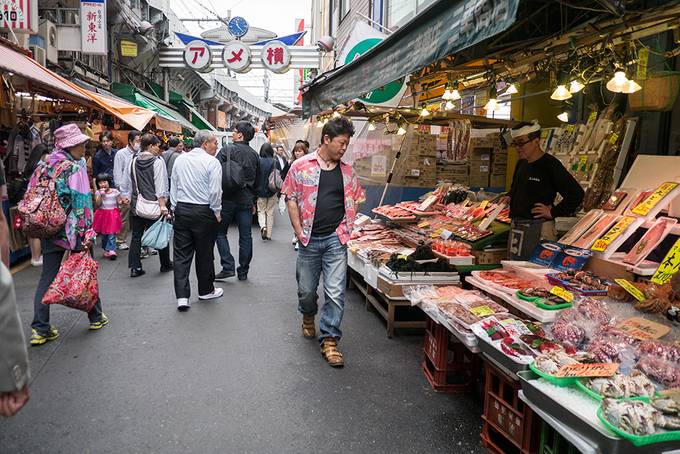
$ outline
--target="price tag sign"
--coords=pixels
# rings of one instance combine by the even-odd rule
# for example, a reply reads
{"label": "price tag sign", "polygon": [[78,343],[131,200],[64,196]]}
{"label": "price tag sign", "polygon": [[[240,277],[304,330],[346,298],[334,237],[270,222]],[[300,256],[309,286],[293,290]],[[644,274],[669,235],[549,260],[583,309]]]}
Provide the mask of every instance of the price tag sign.
{"label": "price tag sign", "polygon": [[618,371],[619,365],[618,363],[594,363],[590,364],[580,363],[572,364],[561,366],[555,374],[556,377],[567,377],[571,378],[582,377],[606,377],[613,376]]}
{"label": "price tag sign", "polygon": [[445,229],[441,232],[440,236],[442,239],[447,240],[453,235],[453,233]]}
{"label": "price tag sign", "polygon": [[436,201],[438,196],[432,195],[428,197],[416,208],[420,211],[427,211]]}
{"label": "price tag sign", "polygon": [[644,340],[661,338],[670,332],[670,326],[668,326],[638,317],[633,317],[620,322],[617,326],[620,330],[624,331],[633,337]]}
{"label": "price tag sign", "polygon": [[572,124],[565,126],[565,130],[569,133],[573,133],[575,126]]}
{"label": "price tag sign", "polygon": [[647,299],[643,293],[631,283],[625,279],[615,279],[615,282],[618,284],[639,301],[643,301]]}
{"label": "price tag sign", "polygon": [[485,209],[489,202],[488,200],[485,200],[481,202],[479,208],[483,210],[484,209]]}
{"label": "price tag sign", "polygon": [[574,294],[570,292],[563,288],[559,286],[553,286],[551,290],[550,289],[550,293],[559,297],[568,302],[572,302],[574,298]]}
{"label": "price tag sign", "polygon": [[595,121],[596,120],[598,115],[597,111],[592,111],[594,112],[591,112],[588,118],[587,123],[591,123]]}
{"label": "price tag sign", "polygon": [[588,159],[587,155],[581,155],[579,159],[578,168],[580,171],[585,172],[587,169],[587,163]]}
{"label": "price tag sign", "polygon": [[666,182],[662,184],[651,194],[647,198],[634,208],[633,207],[632,212],[641,216],[647,216],[652,209],[673,190],[678,186],[678,183],[672,182]]}
{"label": "price tag sign", "polygon": [[668,281],[680,268],[680,239],[678,239],[666,255],[651,280],[653,282],[662,285]]}
{"label": "price tag sign", "polygon": [[618,133],[614,133],[610,136],[609,143],[612,144],[612,145],[616,143],[619,137],[619,135]]}
{"label": "price tag sign", "polygon": [[431,224],[430,223],[429,221],[422,221],[416,225],[420,228],[422,229],[427,227]]}
{"label": "price tag sign", "polygon": [[479,306],[472,308],[468,310],[473,314],[478,317],[483,317],[496,314],[495,313],[495,311],[487,305],[481,305],[483,306]]}
{"label": "price tag sign", "polygon": [[625,216],[616,223],[610,230],[593,244],[591,250],[598,252],[604,252],[611,243],[622,233],[634,222],[635,218],[631,216]]}

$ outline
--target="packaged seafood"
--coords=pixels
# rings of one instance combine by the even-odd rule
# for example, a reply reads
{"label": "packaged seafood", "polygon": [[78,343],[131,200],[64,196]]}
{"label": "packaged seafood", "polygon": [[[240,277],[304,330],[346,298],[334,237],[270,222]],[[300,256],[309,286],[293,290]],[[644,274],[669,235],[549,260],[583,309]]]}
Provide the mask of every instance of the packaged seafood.
{"label": "packaged seafood", "polygon": [[629,195],[628,191],[621,190],[613,192],[606,201],[602,204],[601,209],[605,211],[616,211],[621,205],[627,199]]}
{"label": "packaged seafood", "polygon": [[576,271],[581,270],[592,255],[591,250],[580,248],[573,246],[566,246],[558,255],[553,262],[553,268],[562,271]]}
{"label": "packaged seafood", "polygon": [[564,365],[575,364],[579,363],[579,361],[573,357],[562,351],[554,350],[538,356],[534,359],[533,366],[536,369],[546,374],[553,375]]}
{"label": "packaged seafood", "polygon": [[623,258],[623,262],[633,265],[636,265],[643,261],[648,254],[658,246],[669,233],[677,222],[675,218],[661,217],[654,222],[654,223],[640,239]]}
{"label": "packaged seafood", "polygon": [[620,363],[620,371],[629,371],[633,369],[638,355],[639,340],[616,328],[611,326],[605,326],[593,336],[585,350],[593,354],[598,362],[609,363]]}
{"label": "packaged seafood", "polygon": [[639,350],[641,355],[649,355],[680,364],[680,345],[677,344],[673,344],[659,340],[647,340],[640,343]]}
{"label": "packaged seafood", "polygon": [[604,214],[582,235],[578,237],[574,242],[568,243],[574,246],[582,248],[590,248],[594,242],[608,230],[617,222],[619,215],[615,214]]}
{"label": "packaged seafood", "polygon": [[655,356],[649,355],[642,355],[635,367],[644,373],[650,378],[660,383],[669,388],[680,388],[680,364],[677,362],[671,362]]}
{"label": "packaged seafood", "polygon": [[553,263],[555,259],[563,249],[563,245],[552,241],[542,240],[536,247],[529,261],[539,264],[548,268],[552,268]]}
{"label": "packaged seafood", "polygon": [[606,421],[616,428],[631,435],[642,436],[654,434],[663,429],[675,430],[680,428],[680,418],[671,416],[667,417],[660,411],[650,404],[639,400],[620,400],[608,398],[603,398],[601,405],[601,414]]}
{"label": "packaged seafood", "polygon": [[601,216],[604,212],[600,209],[595,209],[590,211],[584,216],[558,241],[563,244],[571,245],[583,235]]}
{"label": "packaged seafood", "polygon": [[654,191],[650,190],[643,190],[636,193],[630,200],[624,212],[625,215],[636,215],[632,211],[632,209],[639,205],[645,199]]}
{"label": "packaged seafood", "polygon": [[559,285],[571,290],[584,294],[599,295],[606,295],[607,290],[611,283],[589,271],[579,271],[570,270],[562,272],[547,275],[548,280],[555,285]]}
{"label": "packaged seafood", "polygon": [[656,387],[648,377],[638,370],[634,370],[630,375],[626,375],[618,373],[611,377],[600,377],[580,380],[581,384],[601,397],[618,399],[622,398],[643,397],[653,397],[656,393]]}

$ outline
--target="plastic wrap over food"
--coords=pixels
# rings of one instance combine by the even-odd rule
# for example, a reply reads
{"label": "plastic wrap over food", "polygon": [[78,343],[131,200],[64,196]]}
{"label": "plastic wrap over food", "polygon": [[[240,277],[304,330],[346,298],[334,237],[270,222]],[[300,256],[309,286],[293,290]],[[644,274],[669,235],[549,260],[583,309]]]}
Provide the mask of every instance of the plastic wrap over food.
{"label": "plastic wrap over food", "polygon": [[578,349],[581,346],[588,340],[593,338],[603,327],[612,324],[614,320],[609,311],[607,306],[604,302],[590,298],[584,298],[573,307],[569,309],[562,310],[550,328],[551,333],[553,338],[561,342],[566,346]]}
{"label": "plastic wrap over food", "polygon": [[593,337],[587,347],[587,351],[593,354],[595,358],[598,362],[609,363],[620,363],[620,371],[625,374],[629,374],[633,370],[639,355],[639,340],[612,326],[605,326],[598,332]]}
{"label": "plastic wrap over food", "polygon": [[409,300],[412,306],[420,304],[427,299],[436,299],[438,296],[437,292],[434,286],[430,285],[413,285],[411,286],[404,286],[403,289],[404,296]]}
{"label": "plastic wrap over food", "polygon": [[680,364],[677,362],[671,362],[652,355],[643,355],[640,359],[635,367],[644,373],[653,380],[669,388],[676,388],[680,387]]}
{"label": "plastic wrap over food", "polygon": [[647,340],[640,343],[639,350],[641,355],[651,355],[680,365],[680,345],[672,344],[658,340]]}

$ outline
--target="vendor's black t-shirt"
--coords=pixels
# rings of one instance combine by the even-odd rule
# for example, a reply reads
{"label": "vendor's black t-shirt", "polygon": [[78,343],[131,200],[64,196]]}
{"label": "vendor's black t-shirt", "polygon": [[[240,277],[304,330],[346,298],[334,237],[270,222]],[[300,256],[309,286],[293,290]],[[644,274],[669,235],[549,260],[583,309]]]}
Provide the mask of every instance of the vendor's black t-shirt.
{"label": "vendor's black t-shirt", "polygon": [[542,157],[531,163],[526,160],[519,160],[515,169],[510,192],[510,216],[513,220],[534,218],[531,211],[535,203],[541,203],[547,205],[553,205],[557,192],[562,196],[562,201],[553,207],[551,211],[553,218],[560,216],[569,216],[574,214],[584,199],[584,191],[572,175],[567,171],[559,160],[546,152]]}
{"label": "vendor's black t-shirt", "polygon": [[320,176],[316,207],[312,231],[312,236],[327,236],[333,233],[337,229],[345,214],[344,201],[343,178],[339,162],[334,169],[328,171],[322,170]]}

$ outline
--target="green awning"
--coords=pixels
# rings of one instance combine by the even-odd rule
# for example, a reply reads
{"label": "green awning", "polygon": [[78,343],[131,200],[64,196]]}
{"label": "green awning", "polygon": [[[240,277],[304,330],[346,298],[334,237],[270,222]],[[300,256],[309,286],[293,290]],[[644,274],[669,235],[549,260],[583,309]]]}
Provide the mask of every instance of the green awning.
{"label": "green awning", "polygon": [[200,130],[217,131],[217,129],[206,119],[201,115],[195,107],[183,100],[182,103],[185,108],[190,112],[190,120],[193,125]]}
{"label": "green awning", "polygon": [[154,100],[150,97],[140,93],[141,92],[135,92],[135,104],[153,111],[164,118],[170,120],[178,122],[183,128],[193,132],[197,132],[197,128],[183,116],[178,112]]}

